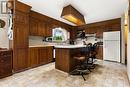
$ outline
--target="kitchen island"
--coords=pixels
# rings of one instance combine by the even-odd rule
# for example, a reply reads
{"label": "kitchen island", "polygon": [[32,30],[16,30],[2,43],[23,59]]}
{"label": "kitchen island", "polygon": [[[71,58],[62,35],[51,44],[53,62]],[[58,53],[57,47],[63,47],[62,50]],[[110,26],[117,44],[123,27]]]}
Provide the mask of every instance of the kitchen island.
{"label": "kitchen island", "polygon": [[68,73],[75,69],[75,66],[78,65],[79,62],[75,59],[73,58],[76,56],[79,54],[80,54],[80,48],[85,47],[85,45],[69,45],[67,46],[55,46],[55,51],[56,49],[55,54],[56,55],[55,68],[57,69]]}

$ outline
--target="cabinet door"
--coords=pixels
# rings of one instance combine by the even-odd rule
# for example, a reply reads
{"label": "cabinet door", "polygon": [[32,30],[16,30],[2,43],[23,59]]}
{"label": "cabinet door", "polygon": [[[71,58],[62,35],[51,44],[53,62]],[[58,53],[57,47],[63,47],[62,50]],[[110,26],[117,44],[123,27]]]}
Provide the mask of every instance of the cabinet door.
{"label": "cabinet door", "polygon": [[47,59],[47,54],[46,47],[40,47],[42,48],[38,48],[38,53],[39,51],[38,55],[39,53],[39,64],[46,64],[47,62],[46,63]]}
{"label": "cabinet door", "polygon": [[15,23],[14,28],[15,28],[14,31],[14,43],[15,43],[14,47],[19,48],[27,48],[28,46],[28,38],[29,40],[28,35],[28,29],[29,29],[27,25],[25,24]]}
{"label": "cabinet door", "polygon": [[14,27],[13,32],[14,38],[13,36],[14,41],[13,39],[15,45],[14,46],[14,47],[19,48],[24,48],[28,47],[28,39],[29,27],[29,23],[28,14],[22,13],[24,12],[16,11],[16,15],[14,21]]}
{"label": "cabinet door", "polygon": [[54,61],[53,60],[53,47],[51,46],[52,47],[47,47],[47,63]]}
{"label": "cabinet door", "polygon": [[46,23],[42,22],[44,21],[39,21],[38,24],[38,31],[37,35],[40,36],[46,36]]}
{"label": "cabinet door", "polygon": [[38,32],[38,20],[32,17],[30,17],[30,26],[29,31],[30,35],[32,35],[36,36]]}
{"label": "cabinet door", "polygon": [[38,65],[38,48],[34,48],[36,47],[32,48],[34,47],[30,48],[29,49],[29,58],[28,63],[29,67],[33,67]]}
{"label": "cabinet door", "polygon": [[15,49],[14,51],[14,55],[15,57],[13,59],[13,69],[16,73],[17,72],[24,70],[28,67],[28,49],[24,48],[19,48],[21,49]]}
{"label": "cabinet door", "polygon": [[97,53],[96,58],[99,59],[103,60],[103,46],[100,46],[98,50],[97,49]]}

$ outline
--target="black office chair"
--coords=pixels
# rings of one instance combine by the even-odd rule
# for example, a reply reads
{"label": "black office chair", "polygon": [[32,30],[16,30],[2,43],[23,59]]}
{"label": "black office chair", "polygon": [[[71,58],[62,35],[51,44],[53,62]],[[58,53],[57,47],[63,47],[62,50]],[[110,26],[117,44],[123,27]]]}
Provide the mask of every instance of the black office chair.
{"label": "black office chair", "polygon": [[95,58],[96,60],[96,56],[98,52],[97,51],[99,47],[100,46],[96,43],[94,43],[91,48],[91,51],[89,57],[87,61],[87,66],[88,66],[92,69],[94,69],[95,68],[94,63]]}
{"label": "black office chair", "polygon": [[[86,66],[85,63],[84,63],[87,58],[89,58],[89,55],[91,50],[92,44],[90,43],[86,45],[86,47],[81,48],[80,51],[80,56],[73,57],[81,63],[75,67],[77,68],[74,70],[75,71],[69,74],[73,75],[81,75],[83,77],[84,81],[86,80],[84,76],[85,75],[89,73],[87,72],[91,70],[88,69],[90,68]],[[75,72],[79,72],[76,74],[75,73]]]}

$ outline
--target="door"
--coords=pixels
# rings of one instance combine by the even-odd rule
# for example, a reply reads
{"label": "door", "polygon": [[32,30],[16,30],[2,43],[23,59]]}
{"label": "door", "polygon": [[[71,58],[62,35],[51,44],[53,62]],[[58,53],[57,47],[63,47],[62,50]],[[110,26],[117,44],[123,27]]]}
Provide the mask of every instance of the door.
{"label": "door", "polygon": [[104,60],[108,60],[113,61],[120,62],[120,41],[104,41],[103,44],[104,44],[103,47],[103,56]]}

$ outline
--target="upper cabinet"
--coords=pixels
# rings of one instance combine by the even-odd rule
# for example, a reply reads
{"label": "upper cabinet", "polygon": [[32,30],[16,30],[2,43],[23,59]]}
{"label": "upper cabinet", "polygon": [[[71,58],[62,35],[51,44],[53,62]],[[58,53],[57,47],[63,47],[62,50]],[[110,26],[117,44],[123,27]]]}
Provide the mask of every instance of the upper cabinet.
{"label": "upper cabinet", "polygon": [[33,36],[46,36],[47,34],[46,35],[47,27],[47,26],[45,22],[41,20],[31,17],[30,18],[30,25],[29,34]]}
{"label": "upper cabinet", "polygon": [[37,35],[38,29],[38,20],[34,19],[36,18],[30,17],[30,23],[29,28],[30,26],[29,31],[30,36],[31,35],[35,35],[33,36]]}
{"label": "upper cabinet", "polygon": [[34,11],[31,11],[30,14],[30,18],[29,16],[30,20],[30,24],[29,35],[35,36],[39,36],[50,37],[52,36],[52,29],[59,27],[61,27],[69,31],[69,30],[72,26],[69,25],[62,22],[49,17]]}

